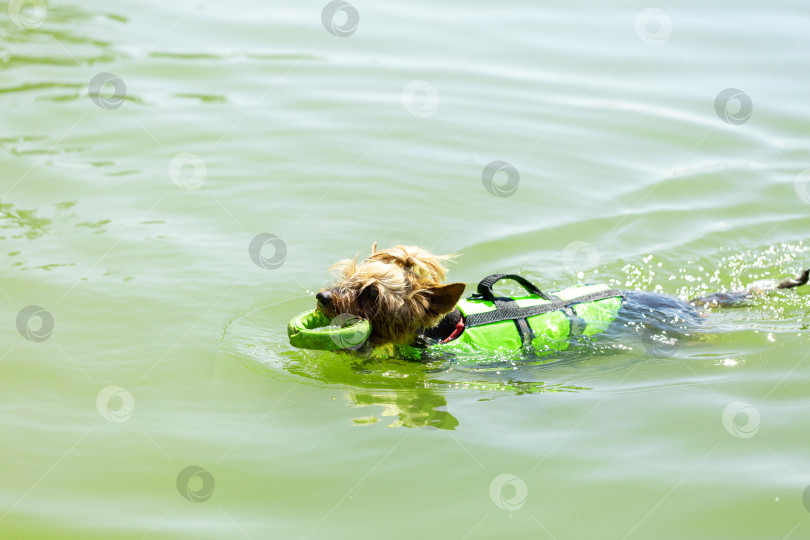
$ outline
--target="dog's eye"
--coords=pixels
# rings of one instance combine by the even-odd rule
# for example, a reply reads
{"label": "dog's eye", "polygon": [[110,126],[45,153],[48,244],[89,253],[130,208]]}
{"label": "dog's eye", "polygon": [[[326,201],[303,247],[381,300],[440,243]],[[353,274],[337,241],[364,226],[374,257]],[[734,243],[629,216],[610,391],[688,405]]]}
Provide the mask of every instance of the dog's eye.
{"label": "dog's eye", "polygon": [[376,300],[378,298],[379,294],[377,287],[372,285],[372,286],[367,287],[364,291],[365,296],[368,298],[372,300]]}

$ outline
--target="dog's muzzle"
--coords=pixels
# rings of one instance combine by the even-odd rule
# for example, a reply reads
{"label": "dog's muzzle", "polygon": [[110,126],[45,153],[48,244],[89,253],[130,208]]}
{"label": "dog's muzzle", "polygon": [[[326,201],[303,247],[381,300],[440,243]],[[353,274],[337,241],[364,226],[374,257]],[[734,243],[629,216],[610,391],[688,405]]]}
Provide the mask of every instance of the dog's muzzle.
{"label": "dog's muzzle", "polygon": [[332,294],[328,291],[321,291],[316,294],[316,299],[319,305],[324,306],[322,307],[327,307],[331,304],[332,300]]}

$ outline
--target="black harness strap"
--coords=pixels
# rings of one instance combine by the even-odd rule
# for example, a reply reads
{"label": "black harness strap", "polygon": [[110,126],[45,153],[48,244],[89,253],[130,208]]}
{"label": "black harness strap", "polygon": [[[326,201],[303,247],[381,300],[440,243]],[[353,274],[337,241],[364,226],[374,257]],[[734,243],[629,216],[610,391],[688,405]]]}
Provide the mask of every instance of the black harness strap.
{"label": "black harness strap", "polygon": [[[522,307],[499,307],[496,302],[496,310],[480,313],[465,315],[465,327],[474,327],[509,320],[525,320],[529,317],[557,311],[563,311],[571,318],[571,306],[578,304],[619,297],[623,296],[620,291],[613,289],[603,290],[581,296],[565,301],[555,297],[547,304]],[[541,294],[541,298],[550,299],[549,295]],[[480,294],[483,298],[488,299],[485,294]],[[534,295],[538,293],[532,291]],[[481,291],[481,285],[478,290]]]}
{"label": "black harness strap", "polygon": [[477,290],[479,295],[486,300],[494,301],[494,294],[492,288],[496,282],[502,279],[510,279],[516,281],[526,289],[529,293],[537,295],[546,300],[553,300],[550,296],[541,291],[537,286],[522,276],[514,274],[493,274],[481,280],[478,285]]}
{"label": "black harness strap", "polygon": [[[517,330],[521,339],[521,342],[524,346],[532,341],[535,336],[533,330],[525,318],[515,318],[514,321]],[[505,297],[495,297],[493,300],[497,311],[520,309],[519,307],[513,299]],[[466,319],[465,321],[465,328],[466,326]]]}
{"label": "black harness strap", "polygon": [[[542,298],[550,301],[559,300],[554,297],[549,297],[544,293],[535,285],[524,277],[514,274],[492,274],[479,282],[477,290],[481,298],[493,302],[496,308],[495,312],[511,312],[521,309],[512,298],[499,297],[495,297],[492,289],[495,283],[502,279],[510,279],[517,282],[526,289],[529,293],[537,295]],[[529,345],[535,336],[534,332],[525,317],[514,317],[509,319],[514,321],[517,330],[521,339],[521,343],[525,347]],[[465,325],[466,327],[468,318],[465,318]]]}

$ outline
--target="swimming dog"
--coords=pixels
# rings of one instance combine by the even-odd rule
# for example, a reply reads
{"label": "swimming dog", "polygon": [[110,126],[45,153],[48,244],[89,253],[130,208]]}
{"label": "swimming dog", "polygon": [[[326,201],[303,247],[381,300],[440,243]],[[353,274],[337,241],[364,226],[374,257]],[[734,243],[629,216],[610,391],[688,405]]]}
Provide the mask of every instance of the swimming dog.
{"label": "swimming dog", "polygon": [[[630,324],[666,334],[699,324],[706,315],[705,308],[737,306],[772,289],[791,289],[807,283],[810,270],[804,270],[797,278],[780,282],[769,288],[753,287],[735,292],[717,292],[704,297],[684,300],[660,293],[640,291],[620,291],[604,286],[577,288],[552,294],[544,293],[520,276],[501,274],[490,276],[479,284],[478,293],[464,301],[465,283],[445,283],[447,271],[443,264],[453,256],[433,254],[419,247],[399,245],[379,251],[374,243],[370,257],[360,262],[353,258],[340,261],[329,269],[337,272],[337,282],[316,294],[317,309],[331,319],[343,314],[368,320],[371,324],[370,346],[403,345],[419,347],[463,341],[472,335],[475,328],[488,327],[495,330],[497,324],[507,321],[511,334],[507,336],[503,324],[498,331],[514,349],[537,341],[538,335],[567,341],[575,335],[589,335],[605,329],[607,324]],[[527,289],[529,296],[520,301],[492,295],[492,284],[503,278],[516,280]],[[540,323],[530,318],[552,313],[556,317]],[[495,338],[491,335],[482,341],[491,344]]]}

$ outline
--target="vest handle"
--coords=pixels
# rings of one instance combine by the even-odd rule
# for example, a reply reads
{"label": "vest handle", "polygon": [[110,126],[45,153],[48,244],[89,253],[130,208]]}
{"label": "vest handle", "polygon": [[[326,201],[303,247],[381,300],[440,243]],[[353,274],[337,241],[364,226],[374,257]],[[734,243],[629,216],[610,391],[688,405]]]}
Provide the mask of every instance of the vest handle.
{"label": "vest handle", "polygon": [[553,298],[543,292],[534,284],[522,276],[514,274],[493,274],[481,280],[477,288],[478,294],[484,299],[493,302],[496,300],[492,289],[495,283],[503,279],[510,279],[520,284],[529,293],[537,295],[542,299],[551,301]]}

